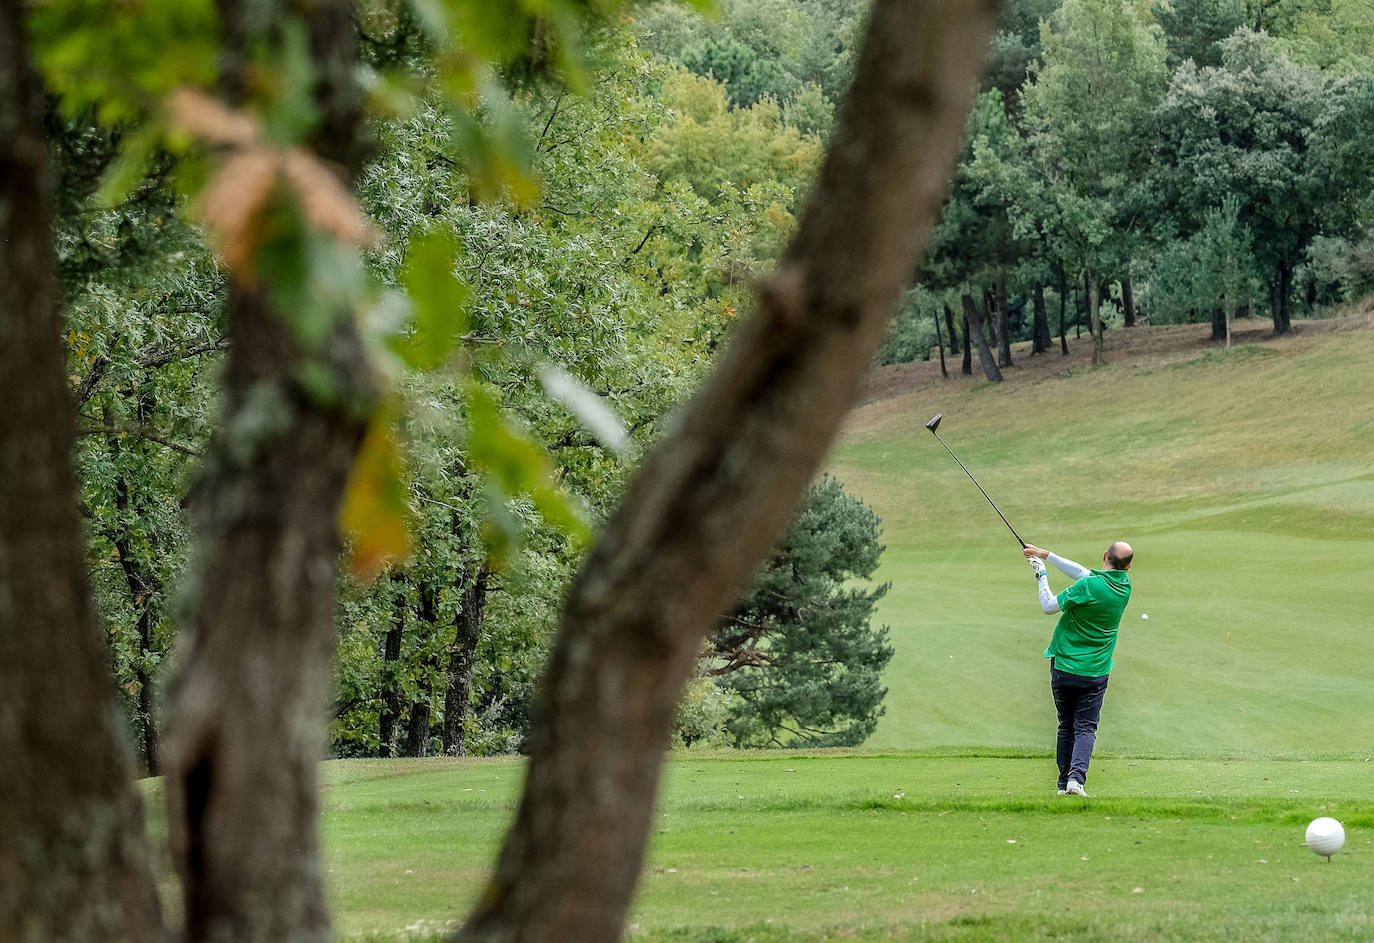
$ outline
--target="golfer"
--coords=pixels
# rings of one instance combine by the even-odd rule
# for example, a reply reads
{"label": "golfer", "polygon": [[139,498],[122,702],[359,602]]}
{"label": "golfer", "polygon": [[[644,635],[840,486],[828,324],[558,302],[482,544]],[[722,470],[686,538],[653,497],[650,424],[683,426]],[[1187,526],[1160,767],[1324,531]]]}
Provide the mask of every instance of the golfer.
{"label": "golfer", "polygon": [[[1050,658],[1051,688],[1058,716],[1056,755],[1058,770],[1058,793],[1086,796],[1084,788],[1109,675],[1120,622],[1132,591],[1128,572],[1134,555],[1130,544],[1117,541],[1103,554],[1103,570],[1091,570],[1043,549],[1028,544],[1023,551],[1035,575],[1042,610],[1046,615],[1061,613],[1045,656]],[[1049,589],[1045,560],[1075,581],[1056,597]]]}

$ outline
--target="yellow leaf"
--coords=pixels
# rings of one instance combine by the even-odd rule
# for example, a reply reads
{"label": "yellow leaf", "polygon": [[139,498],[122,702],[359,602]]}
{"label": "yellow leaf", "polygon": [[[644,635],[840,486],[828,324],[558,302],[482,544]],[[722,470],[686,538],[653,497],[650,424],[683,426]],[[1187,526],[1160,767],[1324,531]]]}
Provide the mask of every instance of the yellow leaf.
{"label": "yellow leaf", "polygon": [[390,428],[390,413],[381,409],[370,423],[348,484],[340,514],[340,525],[349,538],[352,570],[361,578],[368,579],[376,576],[392,562],[405,560],[410,554],[410,515],[405,496],[404,470]]}

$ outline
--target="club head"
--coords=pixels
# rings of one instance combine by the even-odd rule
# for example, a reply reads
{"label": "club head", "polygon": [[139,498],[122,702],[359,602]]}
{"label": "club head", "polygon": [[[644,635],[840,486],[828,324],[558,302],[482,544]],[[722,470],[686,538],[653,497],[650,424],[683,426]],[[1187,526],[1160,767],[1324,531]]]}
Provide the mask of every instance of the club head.
{"label": "club head", "polygon": [[936,414],[933,418],[926,423],[926,428],[933,432],[937,430],[939,424],[942,418],[942,414]]}

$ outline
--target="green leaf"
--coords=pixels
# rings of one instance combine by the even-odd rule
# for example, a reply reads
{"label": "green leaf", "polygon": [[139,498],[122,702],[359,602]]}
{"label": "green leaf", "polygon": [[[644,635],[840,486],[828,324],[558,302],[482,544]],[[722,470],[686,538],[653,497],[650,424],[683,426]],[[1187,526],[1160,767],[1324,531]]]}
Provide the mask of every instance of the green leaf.
{"label": "green leaf", "polygon": [[93,199],[97,205],[104,207],[114,207],[124,202],[144,179],[155,155],[161,139],[161,129],[155,125],[146,125],[123,139],[119,155],[105,174]]}
{"label": "green leaf", "polygon": [[458,339],[467,329],[471,292],[454,274],[459,248],[452,233],[437,230],[413,239],[408,250],[402,281],[409,295],[414,317],[412,333],[394,345],[393,349],[412,367],[421,370],[430,370],[442,364],[452,351]]}
{"label": "green leaf", "polygon": [[[526,495],[544,518],[577,542],[585,541],[590,535],[588,527],[565,493],[555,487],[552,463],[546,452],[516,432],[504,421],[496,399],[488,388],[475,381],[467,384],[464,392],[470,420],[469,447],[473,463],[484,472],[496,504],[504,504],[503,500]],[[495,535],[508,545],[516,540],[516,522],[506,513],[497,511],[493,505],[493,522],[501,533]]]}

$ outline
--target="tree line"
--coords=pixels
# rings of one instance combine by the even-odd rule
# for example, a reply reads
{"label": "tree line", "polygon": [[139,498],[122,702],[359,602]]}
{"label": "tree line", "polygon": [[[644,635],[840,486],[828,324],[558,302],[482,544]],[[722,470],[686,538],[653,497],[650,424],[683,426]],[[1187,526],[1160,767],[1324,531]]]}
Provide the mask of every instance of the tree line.
{"label": "tree line", "polygon": [[[1067,328],[1079,335],[1087,322],[1096,363],[1103,357],[1102,331],[1109,326],[1211,320],[1215,340],[1227,341],[1232,317],[1268,312],[1276,335],[1290,331],[1295,303],[1309,315],[1357,299],[1374,289],[1374,246],[1366,228],[1374,207],[1370,183],[1374,162],[1368,135],[1374,98],[1374,8],[1365,0],[1154,0],[1014,0],[1004,3],[981,92],[965,131],[964,148],[933,246],[913,282],[880,360],[885,363],[927,358],[935,350],[963,356],[962,371],[970,374],[974,355],[990,381],[1011,363],[1010,341],[1031,341],[1031,355],[1067,346]],[[735,1],[716,19],[703,19],[667,3],[639,16],[646,46],[687,68],[722,81],[736,107],[775,100],[785,112],[827,113],[843,84],[817,63],[844,64],[861,5]]]}

